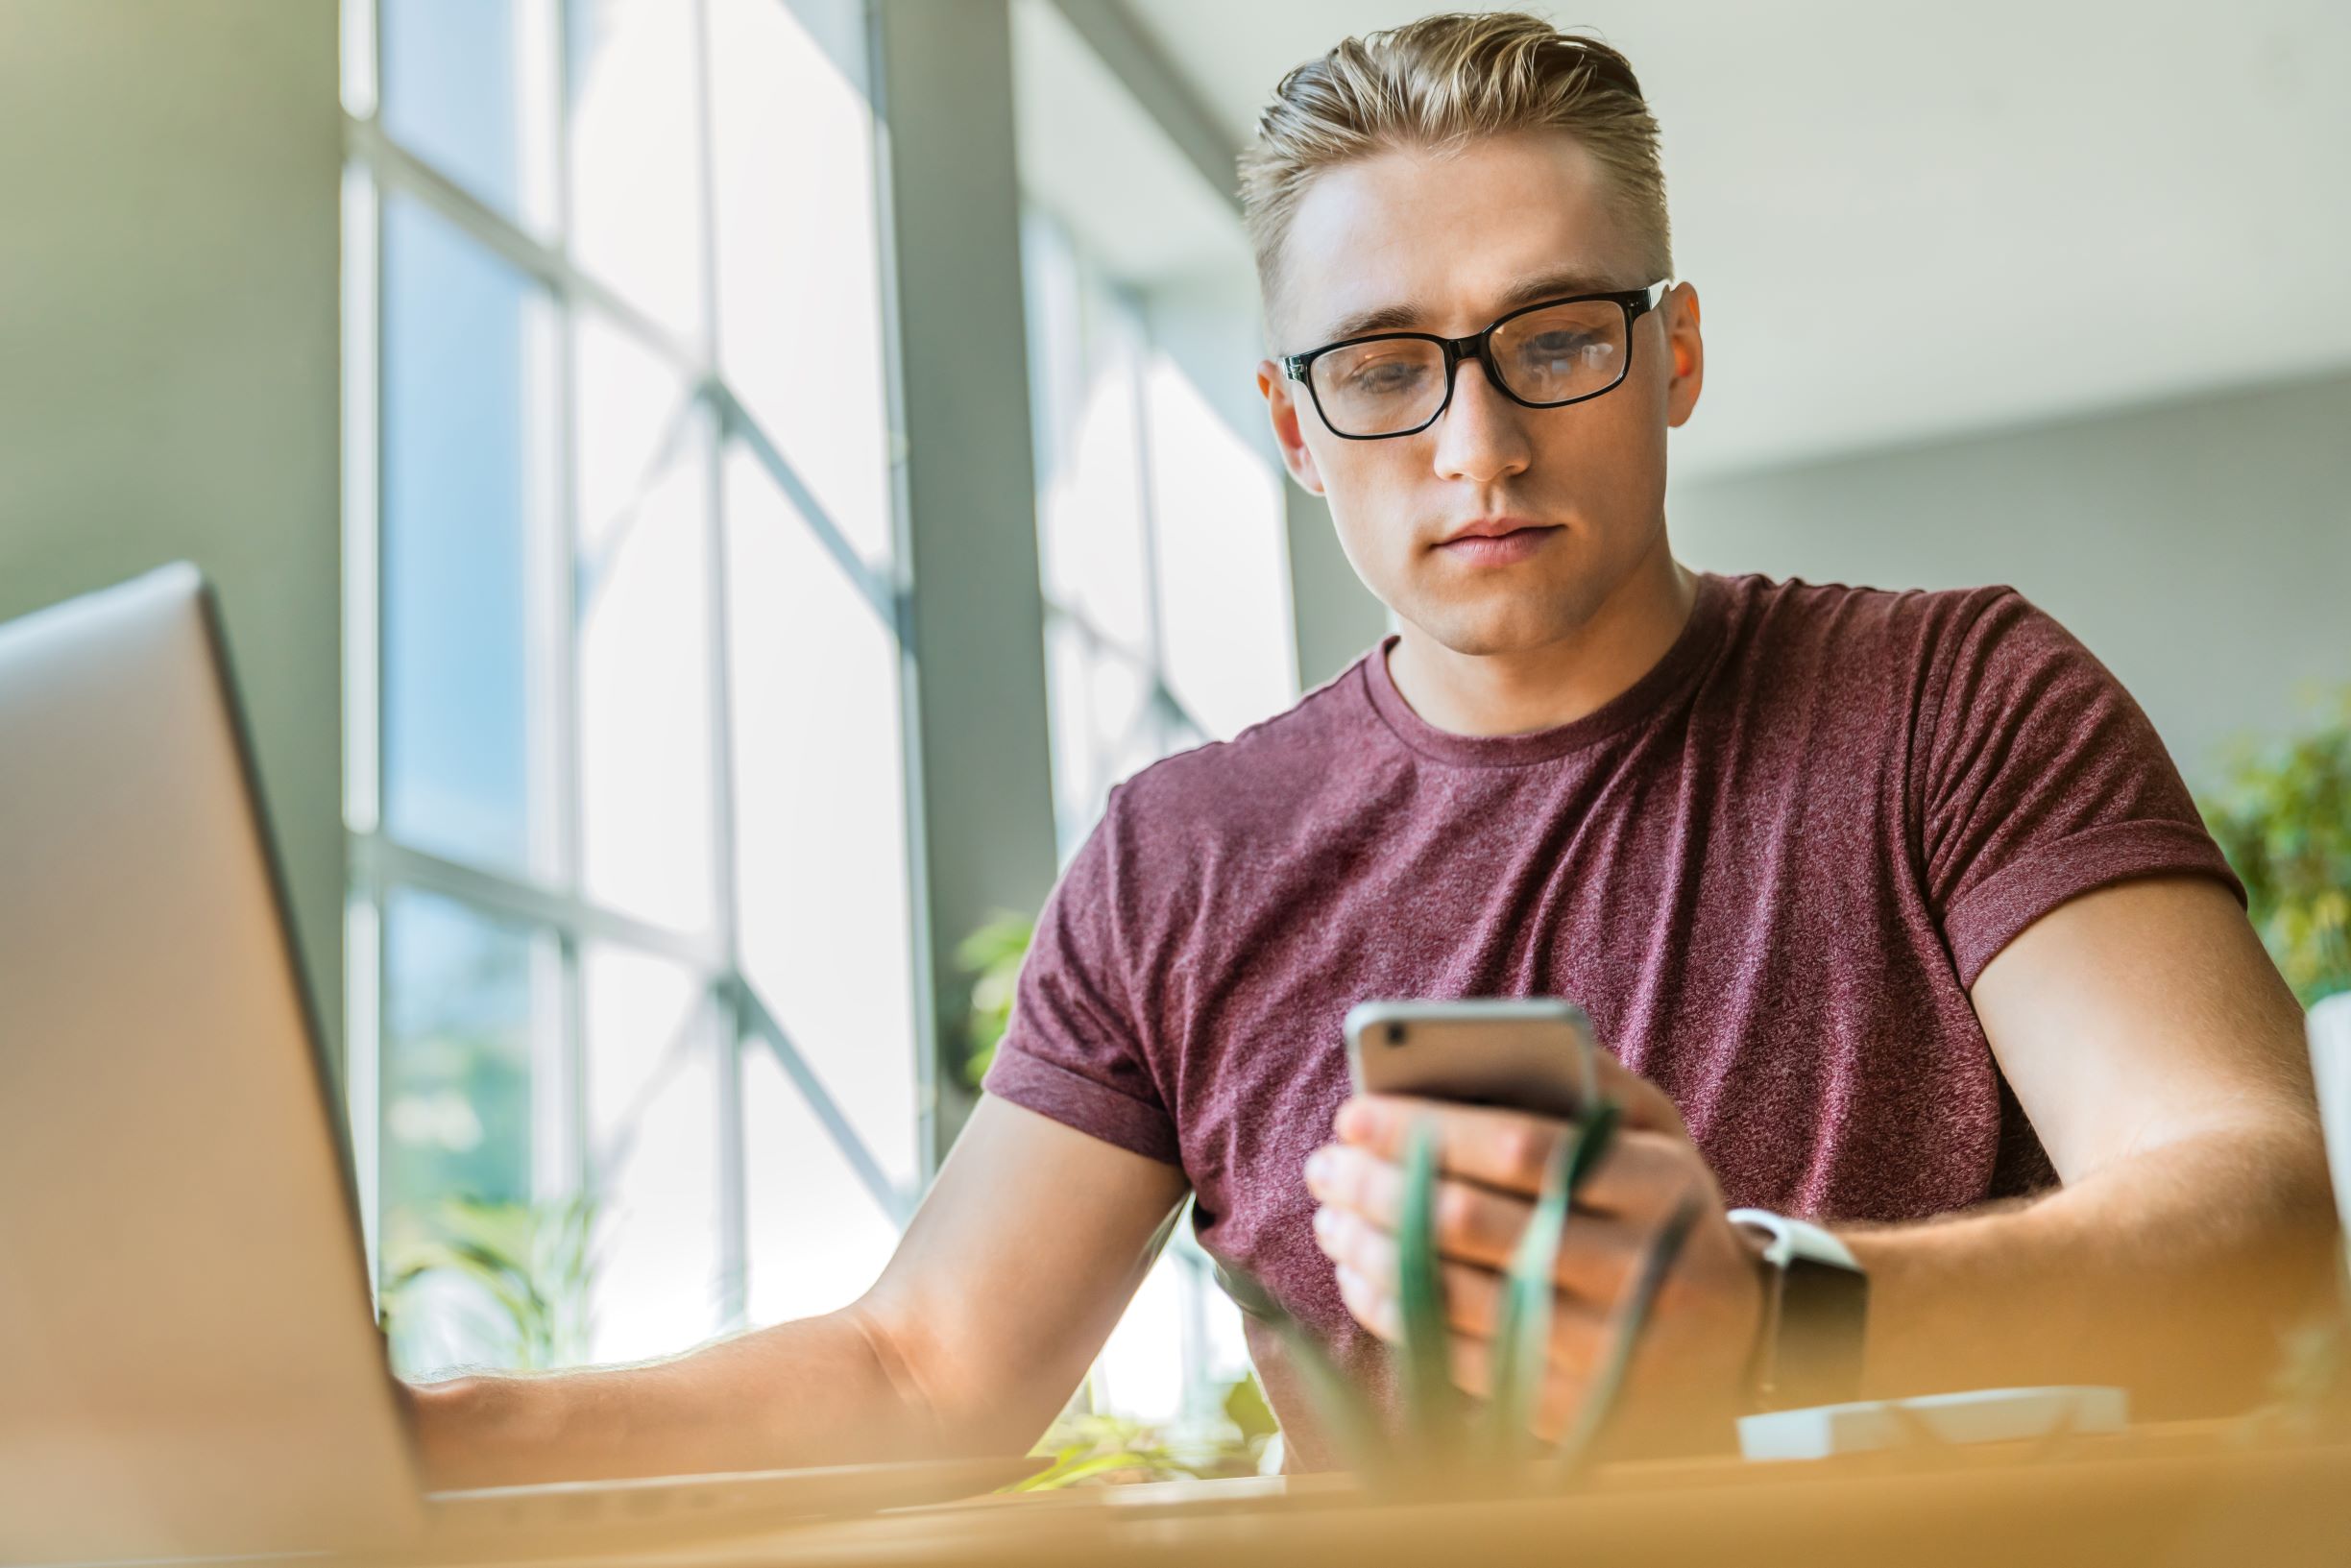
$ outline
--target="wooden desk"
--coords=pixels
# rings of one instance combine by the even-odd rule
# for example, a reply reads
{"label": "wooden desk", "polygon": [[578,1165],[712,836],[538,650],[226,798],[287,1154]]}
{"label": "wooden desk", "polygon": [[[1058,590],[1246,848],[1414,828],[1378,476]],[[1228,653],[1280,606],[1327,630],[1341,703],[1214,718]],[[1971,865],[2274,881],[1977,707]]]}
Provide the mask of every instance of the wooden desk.
{"label": "wooden desk", "polygon": [[973,1501],[807,1525],[720,1542],[613,1555],[573,1551],[504,1561],[596,1561],[637,1565],[1032,1565],[1036,1568],[1142,1568],[1155,1564],[1485,1568],[1499,1564],[1887,1564],[1902,1568],[2029,1568],[2107,1563],[2275,1568],[2351,1565],[2351,1446],[2242,1446],[2222,1428],[2170,1428],[2046,1447],[2011,1444],[1780,1465],[1716,1461],[1622,1466],[1597,1473],[1579,1493],[1539,1499],[1398,1501],[1370,1497],[1346,1477],[1167,1484]]}

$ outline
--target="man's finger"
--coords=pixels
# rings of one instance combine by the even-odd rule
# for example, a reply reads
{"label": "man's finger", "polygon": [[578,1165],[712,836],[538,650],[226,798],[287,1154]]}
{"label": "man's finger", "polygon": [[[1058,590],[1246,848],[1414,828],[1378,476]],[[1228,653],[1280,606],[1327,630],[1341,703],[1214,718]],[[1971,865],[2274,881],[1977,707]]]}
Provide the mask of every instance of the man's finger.
{"label": "man's finger", "polygon": [[[1466,1266],[1499,1284],[1526,1222],[1527,1205],[1463,1184],[1443,1181],[1439,1188],[1436,1218],[1438,1250],[1442,1263]],[[1574,1298],[1598,1304],[1615,1300],[1653,1226],[1596,1215],[1571,1218],[1553,1276],[1555,1286]],[[1326,1201],[1317,1212],[1314,1222],[1317,1244],[1333,1259],[1394,1290],[1399,1267],[1393,1197],[1383,1217],[1340,1200]],[[1383,1186],[1384,1179],[1375,1174],[1370,1185]]]}
{"label": "man's finger", "polygon": [[[1579,1322],[1571,1312],[1569,1329],[1587,1347],[1580,1352],[1563,1356],[1556,1352],[1542,1373],[1542,1386],[1530,1425],[1544,1439],[1556,1440],[1588,1387],[1605,1319]],[[1370,1280],[1343,1266],[1338,1275],[1343,1299],[1358,1321],[1390,1344],[1401,1340],[1400,1316],[1394,1295],[1381,1291]],[[1494,1352],[1490,1339],[1457,1332],[1451,1336],[1448,1358],[1454,1384],[1477,1398],[1491,1398]]]}
{"label": "man's finger", "polygon": [[[1532,1211],[1527,1199],[1500,1194],[1471,1183],[1447,1178],[1439,1180],[1434,1208],[1436,1237],[1441,1253],[1460,1261],[1499,1266],[1507,1261]],[[1354,1146],[1342,1145],[1320,1149],[1308,1169],[1308,1190],[1322,1204],[1353,1211],[1384,1231],[1394,1233],[1400,1224],[1406,1179],[1400,1167]]]}
{"label": "man's finger", "polygon": [[1684,1136],[1655,1131],[1619,1130],[1596,1165],[1588,1172],[1574,1198],[1577,1212],[1660,1224],[1672,1214],[1691,1186],[1694,1164],[1704,1160]]}
{"label": "man's finger", "polygon": [[[1556,1357],[1545,1372],[1530,1423],[1532,1431],[1548,1441],[1558,1440],[1589,1385],[1591,1358],[1588,1356],[1578,1361],[1564,1361]],[[1456,1385],[1478,1398],[1492,1398],[1491,1378],[1495,1354],[1491,1340],[1457,1336],[1452,1350],[1453,1376]]]}
{"label": "man's finger", "polygon": [[[1597,1094],[1617,1103],[1622,1126],[1686,1136],[1686,1129],[1673,1101],[1656,1085],[1631,1072],[1607,1050],[1594,1051],[1594,1075]],[[1359,1095],[1348,1102],[1348,1107],[1372,1103],[1418,1109],[1438,1106],[1469,1116],[1507,1117],[1528,1114],[1502,1107],[1462,1105],[1408,1096]],[[1383,1131],[1382,1141],[1400,1150],[1408,1127]],[[1350,1113],[1343,1107],[1343,1117]]]}
{"label": "man's finger", "polygon": [[[1537,1194],[1562,1141],[1574,1133],[1570,1122],[1504,1108],[1459,1105],[1406,1097],[1360,1096],[1344,1104],[1334,1125],[1341,1142],[1400,1163],[1416,1123],[1424,1121],[1436,1128],[1440,1168],[1445,1173],[1509,1193]],[[1654,1151],[1687,1150],[1686,1138],[1677,1131],[1620,1123],[1610,1152],[1578,1196],[1590,1207],[1611,1208],[1610,1188],[1593,1184],[1622,1149],[1636,1146]],[[1654,1157],[1638,1163],[1655,1165]]]}
{"label": "man's finger", "polygon": [[[1383,1264],[1374,1256],[1360,1266],[1355,1258],[1335,1259],[1343,1300],[1359,1322],[1378,1338],[1393,1343],[1402,1339],[1400,1307],[1393,1260]],[[1441,1264],[1441,1283],[1448,1325],[1457,1340],[1483,1342],[1491,1339],[1499,1323],[1502,1276],[1467,1266]],[[1598,1353],[1610,1320],[1606,1308],[1572,1298],[1556,1297],[1550,1325],[1549,1361],[1556,1366],[1574,1369],[1588,1366]]]}

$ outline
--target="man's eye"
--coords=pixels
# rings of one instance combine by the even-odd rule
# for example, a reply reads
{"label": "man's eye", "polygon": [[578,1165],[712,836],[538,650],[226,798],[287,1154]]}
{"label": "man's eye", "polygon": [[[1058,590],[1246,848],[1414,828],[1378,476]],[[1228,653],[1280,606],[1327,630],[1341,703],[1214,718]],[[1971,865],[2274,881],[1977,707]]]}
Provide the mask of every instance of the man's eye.
{"label": "man's eye", "polygon": [[1555,361],[1574,358],[1588,351],[1596,341],[1588,334],[1567,331],[1544,332],[1528,341],[1521,350],[1522,357],[1535,361]]}
{"label": "man's eye", "polygon": [[1370,395],[1389,394],[1408,390],[1420,379],[1425,367],[1416,360],[1389,360],[1359,366],[1349,374],[1348,390]]}

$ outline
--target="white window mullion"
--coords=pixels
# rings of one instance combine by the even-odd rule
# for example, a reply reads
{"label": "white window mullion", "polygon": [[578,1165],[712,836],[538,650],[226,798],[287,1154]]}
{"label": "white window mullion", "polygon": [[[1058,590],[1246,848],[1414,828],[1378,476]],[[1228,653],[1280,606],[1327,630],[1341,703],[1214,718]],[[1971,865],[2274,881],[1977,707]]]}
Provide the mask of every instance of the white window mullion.
{"label": "white window mullion", "polygon": [[[708,994],[718,1072],[717,1122],[720,1329],[739,1329],[746,1323],[749,1262],[747,1171],[741,1059],[745,1036],[737,884],[733,693],[724,467],[731,431],[722,406],[709,398],[714,435],[705,448],[710,681],[713,809],[714,905],[717,943],[726,970]],[[701,352],[712,366],[717,364],[718,318],[715,121],[711,86],[711,20],[708,0],[692,0],[696,116],[696,172],[701,184]],[[694,394],[707,398],[708,382]]]}
{"label": "white window mullion", "polygon": [[563,148],[567,140],[564,128],[562,0],[513,0],[514,47],[518,72],[516,90],[520,208],[525,229],[554,237],[563,244],[567,181],[562,178]]}
{"label": "white window mullion", "polygon": [[375,114],[378,103],[377,63],[379,57],[376,0],[340,0],[341,101],[346,113],[362,119]]}
{"label": "white window mullion", "polygon": [[370,880],[351,886],[346,905],[346,1011],[344,1086],[355,1202],[360,1220],[371,1300],[381,1278],[379,1234],[381,1104],[380,1043],[383,1025],[381,889]]}
{"label": "white window mullion", "polygon": [[378,696],[381,613],[379,370],[381,342],[379,289],[381,258],[377,188],[368,172],[357,164],[346,166],[342,197],[344,265],[343,380],[344,716],[344,817],[350,831],[365,833],[376,831],[380,817],[382,736]]}
{"label": "white window mullion", "polygon": [[579,940],[572,931],[559,930],[533,944],[534,1027],[530,1059],[531,1190],[534,1200],[542,1204],[561,1203],[582,1194],[589,1169],[586,1140]]}
{"label": "white window mullion", "polygon": [[[382,606],[380,367],[382,356],[380,194],[370,169],[347,161],[342,180],[343,277],[342,365],[343,517],[344,812],[347,833],[375,833],[379,828],[382,791],[383,722],[379,693]],[[341,1080],[354,1205],[357,1209],[371,1301],[380,1281],[381,1043],[384,1027],[381,887],[376,879],[347,869],[345,911],[345,1007]],[[377,101],[376,14],[373,0],[342,0],[343,96],[347,112],[371,116]]]}

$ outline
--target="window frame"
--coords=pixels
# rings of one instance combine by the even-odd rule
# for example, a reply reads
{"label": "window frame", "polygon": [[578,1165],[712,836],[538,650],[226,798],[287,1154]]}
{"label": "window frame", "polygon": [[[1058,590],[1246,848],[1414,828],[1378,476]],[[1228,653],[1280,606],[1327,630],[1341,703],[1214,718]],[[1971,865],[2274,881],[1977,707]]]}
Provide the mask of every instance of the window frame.
{"label": "window frame", "polygon": [[[380,1286],[386,906],[402,890],[436,895],[483,919],[520,928],[553,953],[552,1015],[534,1024],[532,1198],[560,1201],[586,1190],[595,1170],[585,1095],[584,952],[596,944],[670,960],[691,974],[716,1036],[719,1296],[708,1334],[743,1328],[750,1291],[742,1053],[768,1050],[869,1196],[903,1230],[930,1170],[929,1108],[936,1091],[917,836],[922,782],[914,766],[915,664],[909,644],[903,495],[891,484],[893,559],[878,568],[850,545],[722,373],[718,350],[710,0],[686,0],[693,35],[695,159],[703,185],[700,341],[686,341],[573,259],[570,138],[564,127],[570,12],[561,0],[515,0],[541,60],[517,68],[545,98],[523,105],[553,135],[543,155],[551,222],[545,234],[496,209],[395,138],[381,120],[378,0],[343,0],[343,431],[346,1109],[372,1290]],[[527,410],[546,481],[526,523],[529,612],[526,706],[546,777],[530,784],[552,852],[526,873],[472,865],[401,841],[383,820],[386,741],[381,682],[386,617],[383,524],[384,207],[395,196],[416,203],[517,275],[550,319],[547,406]],[[906,808],[898,825],[913,918],[904,932],[913,984],[915,1123],[923,1166],[912,1190],[892,1179],[746,977],[739,928],[725,476],[730,452],[746,452],[782,494],[891,639],[899,695],[897,748]],[[597,316],[673,370],[709,426],[702,448],[712,789],[712,905],[705,929],[672,928],[591,900],[582,883],[575,441],[580,420],[574,322]],[[887,357],[895,328],[886,286],[879,339]]]}
{"label": "window frame", "polygon": [[[1052,763],[1058,850],[1065,865],[1104,811],[1112,768],[1139,737],[1160,759],[1213,740],[1217,733],[1191,712],[1174,688],[1163,625],[1163,566],[1150,386],[1152,353],[1161,348],[1148,293],[1110,272],[1070,227],[1041,202],[1023,196],[1021,222],[1030,394],[1034,410],[1038,528],[1046,663],[1051,665],[1057,638],[1074,637],[1083,645],[1090,686],[1094,670],[1106,663],[1126,668],[1143,687],[1143,697],[1123,734],[1105,736],[1079,716],[1083,758],[1069,760],[1083,770],[1089,792],[1085,800],[1064,800],[1063,715],[1053,714]],[[1145,625],[1141,644],[1111,633],[1081,608],[1057,596],[1045,554],[1051,461],[1060,441],[1058,393],[1067,366],[1048,361],[1068,350],[1081,365],[1099,343],[1123,331],[1138,352],[1121,355],[1117,372],[1135,411],[1134,471]],[[1223,1418],[1222,1396],[1232,1370],[1217,1366],[1210,1319],[1215,1313],[1240,1330],[1242,1316],[1218,1281],[1217,1263],[1195,1239],[1189,1194],[1169,1224],[1137,1296],[1162,1267],[1172,1276],[1177,1315],[1178,1406],[1171,1425],[1189,1431]],[[1110,1402],[1105,1412],[1127,1413],[1116,1373],[1105,1370],[1111,1345],[1127,1319],[1123,1313],[1072,1403],[1099,1410],[1104,1384]],[[1078,341],[1064,341],[1046,292],[1058,279],[1073,289],[1068,319]],[[1068,694],[1048,675],[1048,704],[1057,709]],[[1098,309],[1117,316],[1117,326],[1106,332],[1094,318]]]}

